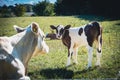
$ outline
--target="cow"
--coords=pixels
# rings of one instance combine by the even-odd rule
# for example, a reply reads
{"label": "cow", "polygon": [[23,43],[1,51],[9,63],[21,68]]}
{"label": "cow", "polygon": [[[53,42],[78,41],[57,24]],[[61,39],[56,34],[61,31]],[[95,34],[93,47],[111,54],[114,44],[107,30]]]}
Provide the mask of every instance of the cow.
{"label": "cow", "polygon": [[69,28],[71,27],[71,25],[67,25],[64,27],[63,25],[53,26],[55,25],[50,25],[51,29],[56,30],[56,37],[60,39],[62,39],[63,44],[68,48],[68,58],[66,66],[68,66],[72,63],[71,62],[70,60],[72,56],[73,58],[73,60],[75,61],[72,61],[76,64],[78,64],[77,58],[78,52],[78,48],[81,46],[86,46],[88,50],[88,62],[87,69],[90,68],[91,68],[92,64],[92,56],[93,44],[96,40],[97,58],[96,66],[101,66],[100,62],[100,58],[102,53],[102,28],[100,24],[96,21],[92,21],[92,22],[87,24],[80,27]]}
{"label": "cow", "polygon": [[47,35],[46,33],[46,38],[50,38],[50,40],[55,40],[59,38],[57,38],[55,33],[48,33]]}
{"label": "cow", "polygon": [[21,32],[9,37],[0,37],[0,80],[10,79],[25,80],[30,80],[30,79],[26,74],[28,63],[36,47],[38,47],[40,53],[42,51],[46,53],[50,52],[49,51],[49,48],[44,40],[45,36],[43,32],[39,27],[39,26],[36,22],[32,22],[26,29]]}

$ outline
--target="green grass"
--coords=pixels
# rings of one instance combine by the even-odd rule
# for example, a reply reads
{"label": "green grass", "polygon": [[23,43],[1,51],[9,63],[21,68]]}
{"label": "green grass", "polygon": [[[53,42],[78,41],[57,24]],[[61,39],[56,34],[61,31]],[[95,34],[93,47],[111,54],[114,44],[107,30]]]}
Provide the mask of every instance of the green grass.
{"label": "green grass", "polygon": [[65,25],[70,24],[73,26],[81,26],[90,22],[91,21],[95,21],[95,20],[99,21],[103,28],[103,39],[102,56],[101,61],[102,67],[100,68],[93,67],[95,66],[96,58],[96,50],[93,51],[93,66],[91,69],[87,70],[86,71],[87,61],[87,52],[85,47],[79,48],[78,59],[78,65],[74,65],[74,64],[69,67],[66,68],[65,66],[67,61],[67,48],[62,44],[61,40],[51,40],[47,39],[46,41],[48,45],[50,48],[50,52],[47,54],[41,54],[37,56],[32,58],[29,63],[28,68],[28,74],[31,78],[32,80],[39,79],[84,79],[82,78],[89,79],[94,79],[98,78],[102,79],[109,78],[120,78],[119,74],[118,74],[120,70],[120,20],[108,20],[101,17],[95,16],[90,16],[85,15],[81,16],[63,16],[57,17],[59,16],[53,17],[23,17],[5,18],[0,18],[0,35],[2,36],[7,35],[5,36],[10,36],[16,33],[13,28],[12,26],[16,24],[17,25],[23,27],[27,26],[28,25],[32,22],[37,22],[40,26],[41,29],[46,33],[47,33],[51,32],[50,25],[56,25],[56,26],[60,24]]}

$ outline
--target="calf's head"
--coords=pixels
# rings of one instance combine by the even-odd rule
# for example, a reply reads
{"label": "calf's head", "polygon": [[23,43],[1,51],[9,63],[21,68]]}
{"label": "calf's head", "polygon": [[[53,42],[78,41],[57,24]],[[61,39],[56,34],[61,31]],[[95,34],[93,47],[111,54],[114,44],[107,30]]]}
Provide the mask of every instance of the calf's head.
{"label": "calf's head", "polygon": [[51,29],[56,30],[56,37],[59,39],[61,39],[63,34],[65,33],[63,32],[71,27],[71,25],[66,25],[65,27],[62,25],[58,25],[57,27],[53,25],[50,25]]}
{"label": "calf's head", "polygon": [[39,26],[36,22],[32,22],[27,28],[22,28],[15,25],[14,28],[18,33],[25,31],[28,31],[33,33],[33,34],[37,39],[37,46],[36,46],[39,50],[40,51],[45,52],[43,53],[48,53],[49,52],[49,48],[46,43],[44,39],[45,39],[45,35],[43,31],[39,28]]}

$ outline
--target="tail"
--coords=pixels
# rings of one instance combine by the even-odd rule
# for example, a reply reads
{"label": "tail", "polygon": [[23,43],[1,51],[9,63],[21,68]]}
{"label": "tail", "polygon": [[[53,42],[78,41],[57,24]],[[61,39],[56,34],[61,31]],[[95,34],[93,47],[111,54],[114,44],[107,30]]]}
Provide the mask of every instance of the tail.
{"label": "tail", "polygon": [[101,53],[102,47],[102,28],[99,24],[99,31],[98,40],[98,44],[97,49],[98,53]]}

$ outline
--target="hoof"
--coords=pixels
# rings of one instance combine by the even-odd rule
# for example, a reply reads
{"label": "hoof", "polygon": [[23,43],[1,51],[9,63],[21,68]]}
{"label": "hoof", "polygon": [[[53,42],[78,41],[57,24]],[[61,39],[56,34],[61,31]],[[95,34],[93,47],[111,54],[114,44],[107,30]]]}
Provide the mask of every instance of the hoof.
{"label": "hoof", "polygon": [[27,76],[25,76],[19,79],[20,80],[29,80],[31,79]]}
{"label": "hoof", "polygon": [[77,65],[79,63],[77,62],[73,62],[73,64]]}
{"label": "hoof", "polygon": [[92,66],[87,66],[86,70],[88,70],[92,69]]}
{"label": "hoof", "polygon": [[70,65],[71,64],[66,64],[66,67],[69,67]]}
{"label": "hoof", "polygon": [[95,67],[101,67],[101,65],[100,64],[96,64]]}

